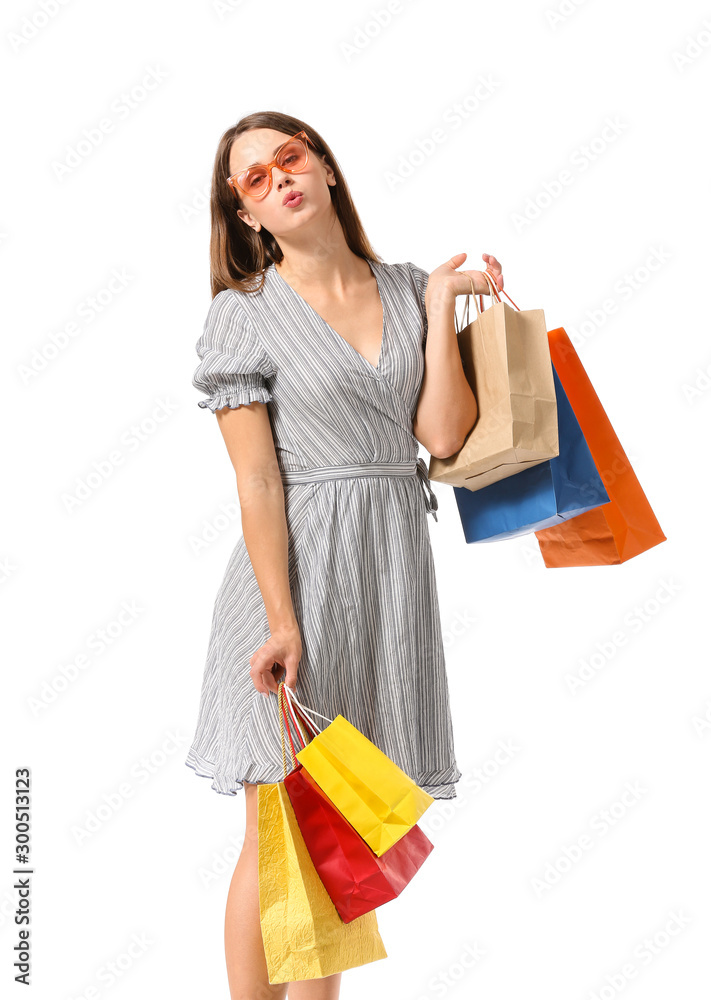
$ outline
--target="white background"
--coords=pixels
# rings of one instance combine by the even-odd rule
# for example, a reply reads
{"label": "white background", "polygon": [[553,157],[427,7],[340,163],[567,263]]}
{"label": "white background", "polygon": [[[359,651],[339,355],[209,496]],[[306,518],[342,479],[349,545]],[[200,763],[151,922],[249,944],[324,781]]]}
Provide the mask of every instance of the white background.
{"label": "white background", "polygon": [[[441,518],[429,520],[446,642],[460,780],[457,799],[434,804],[420,822],[436,849],[403,895],[377,911],[388,959],[343,973],[343,998],[515,998],[708,998],[710,728],[706,503],[711,367],[707,320],[709,191],[708,96],[711,68],[711,7],[685,0],[656,13],[647,3],[603,0],[545,5],[404,2],[379,26],[373,15],[386,4],[118,2],[46,2],[4,6],[2,207],[4,515],[2,524],[3,788],[0,899],[1,981],[14,985],[13,794],[15,767],[31,766],[33,783],[33,995],[40,998],[228,997],[222,940],[225,898],[243,832],[244,798],[220,796],[183,764],[194,729],[213,600],[240,529],[234,475],[213,415],[197,407],[194,350],[209,304],[207,196],[218,137],[247,112],[282,109],[312,123],[334,148],[376,252],[387,262],[412,261],[430,271],[458,251],[477,269],[484,251],[502,260],[506,289],[520,308],[544,308],[548,326],[580,333],[579,354],[669,540],[621,566],[546,569],[534,535],[493,544],[465,545],[452,488],[435,483]],[[622,628],[627,639],[573,695],[568,680]],[[108,115],[114,129],[62,176],[56,166]],[[67,504],[93,468],[120,449],[124,459],[81,503]],[[87,300],[106,289],[115,268],[127,283],[90,322],[83,317]],[[121,440],[163,401],[170,407],[134,451]],[[440,127],[446,136],[431,156],[417,157],[418,146]],[[545,191],[567,168],[573,182],[546,200]],[[112,103],[134,89],[139,98],[125,116]],[[590,845],[574,862],[565,858],[586,834]],[[79,331],[62,345],[61,331],[73,320]],[[537,203],[543,207],[522,226],[516,220]],[[113,634],[107,647],[96,644],[102,628]],[[216,523],[212,541],[194,545]]]}

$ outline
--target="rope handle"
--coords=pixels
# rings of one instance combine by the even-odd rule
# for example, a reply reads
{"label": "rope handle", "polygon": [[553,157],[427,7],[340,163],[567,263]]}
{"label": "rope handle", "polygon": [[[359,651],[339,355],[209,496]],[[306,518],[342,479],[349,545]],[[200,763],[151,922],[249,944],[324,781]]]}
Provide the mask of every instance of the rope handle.
{"label": "rope handle", "polygon": [[[288,772],[285,739],[285,730],[289,743],[292,769],[299,765],[296,755],[309,741],[304,733],[299,721],[290,710],[282,690],[281,682],[278,690],[279,718],[284,775],[286,779]],[[294,741],[292,737],[292,725],[298,734],[302,744],[297,750],[294,746]]]}
{"label": "rope handle", "polygon": [[[296,754],[308,744],[313,736],[319,733],[318,727],[309,719],[303,716],[301,710],[294,708],[289,697],[294,695],[283,682],[279,682],[277,692],[280,730],[284,775],[286,779],[288,772],[285,735],[288,739],[293,770],[298,764]],[[296,750],[292,734],[292,729],[301,745]]]}
{"label": "rope handle", "polygon": [[[329,723],[335,721],[317,712],[313,709],[308,709],[300,703],[293,692],[284,684],[284,691],[289,701],[294,703],[299,707],[300,711],[299,713],[302,717],[306,716],[311,724],[315,729],[315,736],[321,731],[311,717],[311,713],[320,717]],[[280,687],[283,683],[283,682],[280,683]]]}
{"label": "rope handle", "polygon": [[[500,294],[505,295],[516,309],[520,311],[519,307],[515,304],[507,292],[498,290],[495,278],[492,272],[488,268],[482,273],[489,286],[492,302],[492,306],[501,302]],[[469,292],[465,301],[465,305],[462,314],[461,327],[457,322],[455,312],[455,325],[457,336],[469,323]],[[474,300],[475,307],[477,310],[477,318],[479,318],[484,310],[482,302],[482,293],[478,295],[479,302],[477,305],[477,296],[474,290],[473,281],[469,275],[472,286],[471,296]]]}
{"label": "rope handle", "polygon": [[296,708],[288,697],[294,693],[288,688],[284,682],[278,682],[284,685],[283,691],[285,702],[295,725],[299,727],[299,730],[312,737],[319,734],[319,730],[312,720],[306,716],[304,711],[300,708]]}
{"label": "rope handle", "polygon": [[[492,297],[496,299],[497,303],[501,301],[500,294],[506,295],[506,296],[514,307],[519,311],[520,311],[519,307],[515,304],[506,291],[498,289],[495,278],[492,272],[487,268],[483,273],[492,291]],[[480,303],[481,301],[481,294],[480,297]]]}
{"label": "rope handle", "polygon": [[[492,272],[487,269],[482,273],[488,285],[492,301],[492,305],[497,304],[501,301]],[[471,276],[469,276],[472,287],[472,296],[477,314],[478,319],[484,310],[481,292],[478,296],[478,303]],[[462,315],[462,322],[461,329],[457,328],[457,335],[469,324],[469,295],[467,294]]]}
{"label": "rope handle", "polygon": [[[280,689],[277,693],[278,699],[278,713],[280,729],[282,755],[284,774],[285,779],[288,774],[285,740],[285,717],[282,710],[282,695]],[[292,758],[294,762],[293,766],[296,766],[295,761],[295,755],[293,746],[291,744]],[[291,743],[291,737],[289,733],[289,742]]]}
{"label": "rope handle", "polygon": [[308,743],[313,736],[318,734],[318,732],[311,722],[302,717],[300,711],[294,708],[289,701],[285,693],[288,689],[285,684],[282,694],[284,710],[288,711],[293,727],[298,733],[299,738],[303,747]]}

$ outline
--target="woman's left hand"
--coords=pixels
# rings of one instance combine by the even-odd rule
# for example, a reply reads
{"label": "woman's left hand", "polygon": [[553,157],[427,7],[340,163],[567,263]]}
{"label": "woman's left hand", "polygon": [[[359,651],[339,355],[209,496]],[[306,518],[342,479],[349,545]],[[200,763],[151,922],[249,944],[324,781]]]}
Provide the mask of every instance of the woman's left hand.
{"label": "woman's left hand", "polygon": [[495,278],[496,286],[499,291],[503,290],[504,282],[501,265],[496,258],[492,255],[484,253],[481,258],[487,263],[487,270],[493,274]]}
{"label": "woman's left hand", "polygon": [[[474,270],[458,270],[467,257],[467,253],[459,253],[435,269],[429,276],[426,294],[426,304],[435,301],[444,301],[449,302],[456,299],[456,296],[472,294],[472,285],[475,294],[491,295],[490,286],[482,272]],[[504,284],[501,265],[494,255],[484,253],[482,257],[486,265],[486,269],[492,275],[498,291],[503,290]]]}

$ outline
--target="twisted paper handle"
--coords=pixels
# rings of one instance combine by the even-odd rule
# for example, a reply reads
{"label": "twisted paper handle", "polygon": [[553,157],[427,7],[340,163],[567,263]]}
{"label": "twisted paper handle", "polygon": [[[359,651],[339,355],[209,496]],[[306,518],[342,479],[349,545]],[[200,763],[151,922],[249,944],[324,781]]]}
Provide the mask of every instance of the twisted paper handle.
{"label": "twisted paper handle", "polygon": [[305,720],[307,717],[311,727],[315,730],[315,734],[321,731],[313,721],[311,718],[311,713],[320,717],[329,723],[333,722],[333,720],[317,712],[313,709],[306,709],[298,700],[292,691],[288,687],[284,686],[285,693],[290,703],[292,702],[299,706],[298,714]]}
{"label": "twisted paper handle", "polygon": [[[500,294],[506,295],[513,306],[520,312],[519,308],[504,290],[498,291],[493,273],[487,268],[483,273],[486,280],[489,286],[493,305],[501,302]],[[456,322],[456,313],[455,316],[455,324],[458,335],[469,323],[469,295],[467,295],[462,315],[461,328]],[[472,297],[479,317],[483,311],[482,294],[478,294],[479,302],[477,306],[477,298],[471,276],[469,276],[472,284]]]}
{"label": "twisted paper handle", "polygon": [[[285,730],[289,741],[292,764],[292,769],[298,765],[292,734],[292,726],[301,742],[299,750],[306,746],[312,737],[318,734],[318,730],[310,720],[301,719],[301,713],[293,708],[286,693],[290,691],[283,682],[279,682],[278,689],[278,705],[283,764],[285,779],[288,775],[285,735]],[[313,734],[310,730],[314,730]]]}

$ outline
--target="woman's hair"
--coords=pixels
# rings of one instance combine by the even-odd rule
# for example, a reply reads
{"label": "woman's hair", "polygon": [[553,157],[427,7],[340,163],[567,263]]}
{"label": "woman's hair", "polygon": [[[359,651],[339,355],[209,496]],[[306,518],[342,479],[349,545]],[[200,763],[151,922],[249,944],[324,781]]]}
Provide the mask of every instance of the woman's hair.
{"label": "woman's hair", "polygon": [[314,145],[309,145],[309,155],[321,158],[324,153],[335,174],[336,186],[329,186],[330,196],[349,248],[358,256],[377,263],[378,259],[363,228],[344,176],[330,148],[319,134],[304,121],[279,112],[257,112],[244,117],[222,135],[215,158],[210,199],[211,219],[210,252],[210,268],[212,297],[228,288],[249,292],[261,290],[264,280],[263,270],[272,263],[279,263],[284,256],[274,237],[263,225],[258,233],[239,218],[236,210],[245,208],[241,197],[237,197],[228,183],[230,149],[235,138],[251,129],[270,128],[291,136],[304,129]]}

